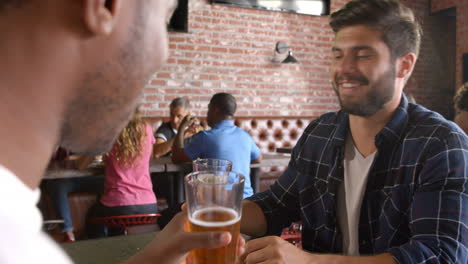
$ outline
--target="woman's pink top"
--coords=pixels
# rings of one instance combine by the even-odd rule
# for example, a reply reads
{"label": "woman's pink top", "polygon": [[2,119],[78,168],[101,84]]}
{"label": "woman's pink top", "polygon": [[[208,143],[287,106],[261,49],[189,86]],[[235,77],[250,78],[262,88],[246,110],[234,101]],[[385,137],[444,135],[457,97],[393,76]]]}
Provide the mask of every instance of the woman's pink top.
{"label": "woman's pink top", "polygon": [[111,207],[118,206],[136,205],[156,203],[156,198],[152,188],[152,183],[149,171],[149,162],[152,152],[152,147],[155,142],[155,140],[151,126],[147,123],[145,123],[146,134],[140,155],[136,159],[133,163],[133,166],[126,166],[122,167],[116,159],[112,150],[106,161],[105,178],[104,192],[100,200],[103,205]]}

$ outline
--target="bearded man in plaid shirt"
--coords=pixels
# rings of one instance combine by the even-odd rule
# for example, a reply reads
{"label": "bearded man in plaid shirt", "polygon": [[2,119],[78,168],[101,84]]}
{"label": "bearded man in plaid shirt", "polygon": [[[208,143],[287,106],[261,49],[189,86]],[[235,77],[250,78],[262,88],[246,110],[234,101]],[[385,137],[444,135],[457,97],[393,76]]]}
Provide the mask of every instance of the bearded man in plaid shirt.
{"label": "bearded man in plaid shirt", "polygon": [[241,258],[244,263],[429,263],[468,263],[468,138],[460,128],[440,115],[419,105],[409,103],[402,91],[413,70],[418,57],[421,35],[421,29],[411,10],[396,0],[352,0],[332,15],[330,24],[335,33],[335,40],[332,49],[332,83],[342,110],[323,115],[309,125],[293,150],[291,160],[286,171],[267,191],[255,195],[244,202],[241,231],[252,236],[276,235],[293,222],[302,221],[302,250],[275,236],[262,237],[248,241],[245,254]]}

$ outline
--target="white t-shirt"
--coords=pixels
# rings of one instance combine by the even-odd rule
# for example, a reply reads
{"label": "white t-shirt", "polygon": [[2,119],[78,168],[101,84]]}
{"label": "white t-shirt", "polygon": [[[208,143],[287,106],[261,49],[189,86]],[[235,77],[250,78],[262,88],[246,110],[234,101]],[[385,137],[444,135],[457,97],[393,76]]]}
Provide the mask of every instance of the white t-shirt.
{"label": "white t-shirt", "polygon": [[376,152],[364,158],[354,145],[351,135],[349,135],[346,140],[344,163],[344,181],[339,188],[337,198],[337,218],[343,237],[343,254],[354,256],[359,256],[359,225],[361,208],[363,197],[365,193],[368,176],[369,171],[375,157]]}
{"label": "white t-shirt", "polygon": [[28,187],[10,171],[0,165],[0,226],[1,230],[0,235],[0,263],[28,263],[72,263],[66,254],[60,249],[58,245],[41,230],[42,224],[42,216],[36,206],[38,202],[40,194],[39,190],[32,190]]}

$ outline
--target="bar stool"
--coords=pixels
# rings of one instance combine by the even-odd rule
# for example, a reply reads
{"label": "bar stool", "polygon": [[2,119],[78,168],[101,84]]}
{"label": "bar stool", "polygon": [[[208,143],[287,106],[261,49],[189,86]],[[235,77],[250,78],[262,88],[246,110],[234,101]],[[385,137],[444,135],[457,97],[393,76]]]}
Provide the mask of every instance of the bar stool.
{"label": "bar stool", "polygon": [[[117,216],[95,217],[88,218],[88,222],[92,224],[103,225],[107,226],[109,228],[122,228],[124,232],[124,235],[127,235],[129,227],[144,225],[149,225],[153,224],[156,225],[156,221],[160,214],[150,213],[146,214],[122,215]],[[157,230],[158,228],[154,229]]]}

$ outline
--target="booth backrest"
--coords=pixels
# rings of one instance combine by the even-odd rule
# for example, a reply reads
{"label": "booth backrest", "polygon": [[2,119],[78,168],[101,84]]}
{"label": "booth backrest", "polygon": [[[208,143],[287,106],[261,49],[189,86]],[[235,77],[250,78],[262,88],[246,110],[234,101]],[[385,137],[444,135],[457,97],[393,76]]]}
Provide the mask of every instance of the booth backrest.
{"label": "booth backrest", "polygon": [[[259,147],[263,153],[272,153],[276,152],[276,149],[280,147],[293,147],[307,126],[314,118],[312,117],[295,116],[285,117],[275,117],[277,116],[269,117],[259,116],[245,117],[235,117],[234,122],[237,126],[247,131],[252,137],[254,141]],[[164,122],[168,120],[154,117],[145,117],[146,121],[152,125],[154,132]],[[210,129],[206,122],[205,118],[199,118],[201,125],[204,129]]]}

